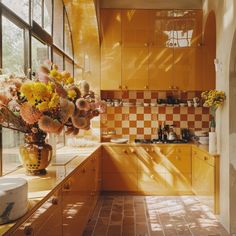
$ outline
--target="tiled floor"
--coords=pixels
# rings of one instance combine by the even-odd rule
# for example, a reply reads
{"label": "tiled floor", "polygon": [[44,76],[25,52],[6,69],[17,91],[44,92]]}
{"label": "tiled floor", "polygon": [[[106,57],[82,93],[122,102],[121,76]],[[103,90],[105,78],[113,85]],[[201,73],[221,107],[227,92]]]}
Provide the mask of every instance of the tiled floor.
{"label": "tiled floor", "polygon": [[208,208],[200,203],[196,197],[192,196],[167,197],[157,196],[141,196],[119,195],[112,196],[102,196],[98,202],[98,203],[91,220],[88,224],[83,235],[84,236],[228,236],[228,234]]}

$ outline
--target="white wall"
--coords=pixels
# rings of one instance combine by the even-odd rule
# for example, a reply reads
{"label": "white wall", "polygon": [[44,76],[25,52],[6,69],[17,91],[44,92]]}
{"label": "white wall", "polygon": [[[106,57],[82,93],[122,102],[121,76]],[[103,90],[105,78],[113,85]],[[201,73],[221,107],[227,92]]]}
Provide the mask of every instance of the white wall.
{"label": "white wall", "polygon": [[[230,74],[229,74],[231,50],[233,38],[236,27],[236,0],[203,0],[203,5],[204,23],[208,14],[212,9],[216,15],[216,33],[217,37],[216,42],[216,56],[223,64],[223,68],[222,72],[216,72],[216,88],[226,92],[227,99],[222,109],[217,110],[217,125],[218,147],[221,156],[220,167],[220,221],[225,226],[228,231],[231,229],[231,233],[236,233],[236,217],[236,198],[234,197],[236,192],[233,188],[236,183],[233,185],[235,178],[236,160],[234,146],[236,146],[236,133],[232,132],[232,126],[230,126],[230,115],[233,115],[236,123],[236,98],[234,102],[229,98],[230,88],[234,83],[230,84]],[[230,106],[234,106],[234,110],[229,110]]]}

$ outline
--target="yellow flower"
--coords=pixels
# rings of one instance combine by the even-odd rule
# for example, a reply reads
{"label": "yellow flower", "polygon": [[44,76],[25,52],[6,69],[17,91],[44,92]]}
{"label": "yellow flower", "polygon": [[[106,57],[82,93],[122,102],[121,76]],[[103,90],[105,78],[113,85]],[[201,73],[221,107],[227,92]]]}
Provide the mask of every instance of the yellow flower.
{"label": "yellow flower", "polygon": [[35,100],[41,100],[46,99],[44,98],[48,96],[48,90],[46,84],[45,84],[41,82],[35,82],[34,85],[33,95]]}
{"label": "yellow flower", "polygon": [[42,102],[36,105],[36,108],[38,108],[40,112],[41,111],[48,109],[48,102],[44,101],[45,102]]}
{"label": "yellow flower", "polygon": [[50,71],[50,74],[52,77],[56,77],[58,73],[57,70],[54,69]]}
{"label": "yellow flower", "polygon": [[67,78],[65,83],[67,84],[71,84],[74,83],[74,78],[70,77],[68,78]]}
{"label": "yellow flower", "polygon": [[25,96],[27,100],[32,99],[33,95],[32,93],[33,89],[33,82],[25,82],[27,83],[23,83],[20,89],[21,94],[23,95],[21,96]]}
{"label": "yellow flower", "polygon": [[52,108],[56,107],[59,103],[59,95],[57,93],[53,93],[52,97],[49,103],[48,102],[48,107],[51,108]]}
{"label": "yellow flower", "polygon": [[77,95],[76,91],[72,89],[71,89],[67,91],[68,97],[72,99],[75,99]]}

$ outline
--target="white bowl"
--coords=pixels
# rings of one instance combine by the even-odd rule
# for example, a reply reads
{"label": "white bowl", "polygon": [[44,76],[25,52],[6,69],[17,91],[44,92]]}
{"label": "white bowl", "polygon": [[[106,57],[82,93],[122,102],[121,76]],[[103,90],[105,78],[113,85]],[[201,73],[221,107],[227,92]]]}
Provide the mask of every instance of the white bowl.
{"label": "white bowl", "polygon": [[209,142],[209,137],[207,136],[200,136],[199,139],[199,141],[205,142]]}
{"label": "white bowl", "polygon": [[199,130],[201,131],[196,131],[194,132],[195,136],[202,137],[208,136],[207,135],[207,131]]}

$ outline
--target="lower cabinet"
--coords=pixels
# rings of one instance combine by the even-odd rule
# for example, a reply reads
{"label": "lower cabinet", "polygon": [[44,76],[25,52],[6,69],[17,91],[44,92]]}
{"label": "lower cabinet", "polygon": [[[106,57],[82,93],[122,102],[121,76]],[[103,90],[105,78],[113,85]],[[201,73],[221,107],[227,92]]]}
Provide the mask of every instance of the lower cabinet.
{"label": "lower cabinet", "polygon": [[137,162],[138,164],[137,156],[135,148],[128,145],[120,146],[110,145],[112,146],[104,146],[102,154],[102,187],[103,191],[130,191],[130,192],[138,190],[138,167]]}
{"label": "lower cabinet", "polygon": [[78,167],[65,182],[60,189],[54,192],[50,198],[46,201],[22,224],[12,233],[8,235],[15,236],[67,236],[82,235],[85,227],[95,207],[97,199],[100,194],[101,186],[100,149],[99,149],[89,157],[85,162],[85,163]]}
{"label": "lower cabinet", "polygon": [[150,147],[146,146],[141,146],[137,148],[139,166],[138,174],[138,178],[139,192],[146,194],[170,195],[183,194],[191,194],[191,147],[181,146],[169,145],[164,147],[162,146],[154,146]]}
{"label": "lower cabinet", "polygon": [[191,146],[169,145],[162,146],[154,145],[144,145],[136,146],[122,145],[118,146],[112,145],[108,145],[103,148],[102,158],[103,156],[102,163],[103,182],[102,189],[105,191],[120,191],[137,192],[143,194],[156,194],[160,195],[181,194],[191,194]]}
{"label": "lower cabinet", "polygon": [[54,192],[52,196],[37,209],[24,223],[17,228],[18,229],[9,235],[20,236],[61,236],[62,234],[62,199],[61,190],[57,190],[59,191]]}
{"label": "lower cabinet", "polygon": [[194,192],[198,197],[200,201],[209,206],[209,208],[216,214],[220,213],[219,212],[219,157],[217,156],[212,156],[207,153],[196,148],[193,148],[192,159],[192,188]]}

